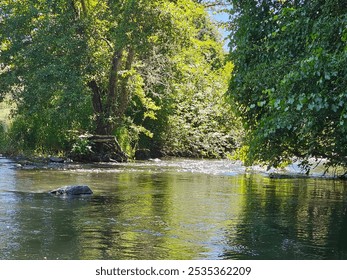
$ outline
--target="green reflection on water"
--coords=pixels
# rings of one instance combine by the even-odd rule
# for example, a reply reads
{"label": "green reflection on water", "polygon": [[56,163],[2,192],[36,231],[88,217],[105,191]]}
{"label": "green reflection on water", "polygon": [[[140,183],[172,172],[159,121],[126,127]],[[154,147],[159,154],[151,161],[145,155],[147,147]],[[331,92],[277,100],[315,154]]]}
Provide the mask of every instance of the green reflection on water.
{"label": "green reflection on water", "polygon": [[256,180],[252,179],[243,181],[243,190],[245,194],[245,199],[240,220],[236,228],[226,230],[226,235],[230,235],[228,243],[230,249],[224,252],[224,258],[253,259],[347,259],[347,244],[345,236],[347,232],[346,199],[346,183],[340,181],[312,179],[276,179],[260,178]]}
{"label": "green reflection on water", "polygon": [[[0,189],[0,224],[2,233],[0,237],[0,259],[211,259],[347,259],[346,183],[340,181],[311,179],[271,179],[257,175],[247,175],[225,176],[191,172],[179,172],[175,169],[162,170],[157,166],[138,169],[133,166],[127,168],[55,171],[24,171],[18,170],[10,176],[12,185]],[[88,184],[94,191],[94,196],[65,199],[45,194],[48,190],[67,184]]]}

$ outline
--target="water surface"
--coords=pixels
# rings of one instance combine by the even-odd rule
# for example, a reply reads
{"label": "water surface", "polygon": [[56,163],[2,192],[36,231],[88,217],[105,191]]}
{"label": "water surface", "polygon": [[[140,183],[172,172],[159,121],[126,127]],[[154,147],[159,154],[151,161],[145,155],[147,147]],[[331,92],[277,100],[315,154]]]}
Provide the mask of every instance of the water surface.
{"label": "water surface", "polygon": [[[262,174],[248,173],[241,165],[225,161],[178,160],[107,165],[74,166],[63,170],[22,170],[6,159],[0,157],[0,259],[347,259],[347,184],[343,181],[313,178],[272,179]],[[62,198],[49,195],[47,191],[61,186],[86,183],[94,190],[94,195],[74,198]]]}

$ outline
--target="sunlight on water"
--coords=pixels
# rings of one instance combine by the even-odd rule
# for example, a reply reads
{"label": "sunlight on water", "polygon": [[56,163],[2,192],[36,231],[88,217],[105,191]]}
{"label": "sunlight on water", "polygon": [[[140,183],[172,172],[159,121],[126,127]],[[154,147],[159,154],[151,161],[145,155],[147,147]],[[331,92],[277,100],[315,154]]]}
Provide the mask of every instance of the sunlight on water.
{"label": "sunlight on water", "polygon": [[[229,259],[347,259],[347,253],[347,184],[343,181],[309,178],[275,179],[246,170],[241,164],[228,161],[180,160],[141,162],[122,164],[81,165],[75,164],[58,169],[28,170],[19,169],[7,159],[0,158],[0,229],[0,259]],[[50,195],[48,191],[62,185],[87,184],[93,189],[94,195],[85,197],[63,198]]]}
{"label": "sunlight on water", "polygon": [[90,172],[114,173],[125,172],[140,172],[144,171],[153,173],[160,172],[187,172],[202,173],[214,175],[235,175],[240,174],[245,172],[245,167],[241,164],[237,162],[228,161],[224,160],[211,160],[207,161],[197,160],[179,160],[174,160],[166,161],[157,160],[140,162],[132,163],[118,163],[91,165],[89,169],[87,169],[83,166],[74,168],[77,172],[91,173]]}

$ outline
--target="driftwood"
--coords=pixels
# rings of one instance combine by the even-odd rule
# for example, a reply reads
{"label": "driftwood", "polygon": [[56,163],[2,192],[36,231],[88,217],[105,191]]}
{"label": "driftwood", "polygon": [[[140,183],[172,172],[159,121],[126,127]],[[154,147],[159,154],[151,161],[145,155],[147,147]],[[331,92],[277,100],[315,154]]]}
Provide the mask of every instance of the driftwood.
{"label": "driftwood", "polygon": [[125,162],[128,160],[128,156],[123,152],[115,136],[111,135],[82,135],[78,138],[88,140],[90,148],[90,152],[82,155],[72,155],[72,159],[74,160],[86,162]]}

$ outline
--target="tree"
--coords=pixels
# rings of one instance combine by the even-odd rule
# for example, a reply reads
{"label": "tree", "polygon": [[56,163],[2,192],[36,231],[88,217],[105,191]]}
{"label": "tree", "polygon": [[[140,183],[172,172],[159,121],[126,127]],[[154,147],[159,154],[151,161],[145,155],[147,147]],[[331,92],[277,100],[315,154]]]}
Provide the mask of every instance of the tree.
{"label": "tree", "polygon": [[[81,0],[63,0],[58,2],[43,0],[3,0],[0,12],[1,53],[0,64],[0,95],[11,94],[16,106],[16,118],[12,129],[14,138],[20,143],[30,149],[66,149],[70,144],[71,134],[90,132],[103,135],[114,134],[128,143],[135,139],[135,143],[141,133],[151,138],[154,133],[147,128],[161,131],[158,127],[146,126],[174,97],[171,93],[174,86],[180,84],[182,91],[189,81],[178,74],[182,62],[176,59],[181,53],[205,40],[203,34],[210,31],[203,22],[208,17],[202,5],[190,0],[166,1],[133,0],[111,1]],[[213,55],[213,47],[210,52],[206,46],[204,53]],[[206,60],[204,67],[215,62]],[[170,112],[163,109],[160,116],[167,118],[163,112]],[[210,36],[209,40],[218,40]]]}
{"label": "tree", "polygon": [[146,84],[154,80],[160,80],[155,92],[151,91],[147,93],[157,106],[155,117],[149,118],[140,110],[141,104],[135,103],[128,115],[132,117],[137,126],[145,128],[149,133],[142,133],[139,138],[139,147],[151,149],[153,157],[163,154],[175,156],[204,157],[224,157],[235,148],[240,129],[235,118],[231,117],[232,113],[229,105],[225,99],[225,93],[233,64],[227,61],[226,53],[223,49],[219,33],[203,6],[192,3],[187,8],[186,15],[189,20],[184,21],[189,24],[189,29],[184,27],[186,37],[185,44],[165,58],[161,55],[153,55],[150,59],[154,61],[145,64],[151,66],[141,70],[141,76],[146,77],[145,81],[147,90],[153,87]]}
{"label": "tree", "polygon": [[[232,112],[231,107],[226,100],[225,94],[233,65],[231,62],[225,62],[226,58],[222,46],[207,35],[206,38],[185,49],[180,55],[175,57],[178,67],[176,73],[181,77],[174,82],[173,90],[170,94],[172,101],[166,109],[172,111],[168,116],[166,127],[159,135],[163,140],[163,149],[167,154],[191,157],[222,158],[233,151],[237,143],[238,134],[240,130],[238,123]],[[183,84],[178,82],[182,79],[190,82]]]}
{"label": "tree", "polygon": [[89,116],[91,112],[89,108],[90,96],[85,90],[84,79],[88,63],[87,44],[80,32],[82,24],[74,20],[73,13],[63,0],[60,6],[44,1],[2,1],[0,30],[1,38],[1,52],[0,63],[2,67],[0,79],[0,95],[10,94],[16,104],[17,118],[13,126],[14,135],[12,136],[17,144],[26,148],[43,149],[43,145],[55,149],[64,145],[63,140],[67,129],[74,129],[90,126]]}
{"label": "tree", "polygon": [[345,135],[347,128],[346,64],[347,7],[343,1],[336,0],[322,1],[249,1],[232,1],[234,12],[231,18],[235,27],[231,37],[231,56],[235,64],[235,69],[229,91],[247,130],[247,144],[249,145],[248,164],[258,161],[266,162],[271,166],[277,166],[281,163],[296,157],[302,159],[305,167],[309,169],[308,161],[310,157],[328,159],[328,165],[347,165],[347,144]]}

